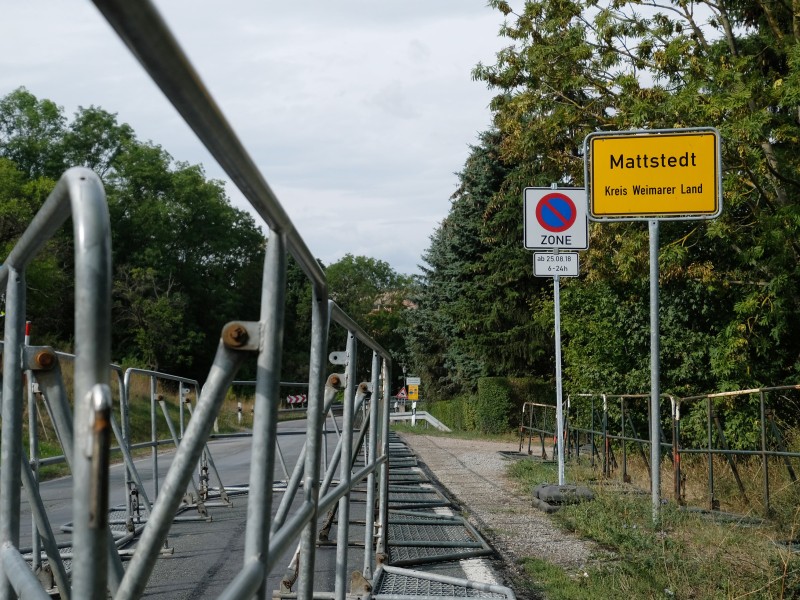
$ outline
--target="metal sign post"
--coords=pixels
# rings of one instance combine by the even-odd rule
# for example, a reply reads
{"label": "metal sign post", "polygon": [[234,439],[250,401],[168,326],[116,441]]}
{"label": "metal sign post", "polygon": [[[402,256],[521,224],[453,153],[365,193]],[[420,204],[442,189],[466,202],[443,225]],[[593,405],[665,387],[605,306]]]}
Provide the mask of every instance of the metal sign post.
{"label": "metal sign post", "polygon": [[650,331],[651,353],[651,377],[650,418],[651,482],[652,514],[654,523],[659,520],[660,498],[660,465],[661,461],[660,434],[660,328],[659,305],[659,266],[658,262],[659,240],[659,220],[649,220],[650,279]]}
{"label": "metal sign post", "polygon": [[558,485],[564,485],[565,479],[563,392],[561,338],[560,295],[560,276],[578,277],[578,255],[575,251],[559,254],[560,250],[584,250],[588,248],[588,226],[586,192],[581,188],[558,188],[556,183],[549,188],[525,188],[524,193],[524,244],[527,249],[551,251],[533,254],[533,274],[538,277],[554,277],[554,304],[556,403],[556,427],[558,466]]}
{"label": "metal sign post", "polygon": [[659,221],[713,219],[722,212],[721,148],[719,132],[713,128],[687,128],[682,129],[609,132],[597,132],[588,135],[584,142],[584,170],[589,196],[590,218],[595,221],[649,221],[650,277],[651,400],[650,405],[651,488],[653,520],[658,523],[660,510],[660,395],[659,272],[658,258],[659,242]]}
{"label": "metal sign post", "polygon": [[[561,342],[560,295],[560,278],[557,273],[554,277],[554,313],[556,376],[556,405],[558,468],[558,485],[565,485],[564,425],[563,410],[563,392]],[[557,248],[553,253],[558,254]]]}

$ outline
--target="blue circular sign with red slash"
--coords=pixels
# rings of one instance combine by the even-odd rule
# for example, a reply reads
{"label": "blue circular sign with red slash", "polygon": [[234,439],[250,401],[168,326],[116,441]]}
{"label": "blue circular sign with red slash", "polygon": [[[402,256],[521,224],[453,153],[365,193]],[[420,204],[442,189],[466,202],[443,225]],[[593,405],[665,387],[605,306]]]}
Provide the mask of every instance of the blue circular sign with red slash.
{"label": "blue circular sign with red slash", "polygon": [[555,233],[563,232],[569,229],[575,222],[577,214],[577,209],[572,199],[561,193],[555,192],[546,195],[539,200],[536,206],[536,219],[540,226],[546,230]]}

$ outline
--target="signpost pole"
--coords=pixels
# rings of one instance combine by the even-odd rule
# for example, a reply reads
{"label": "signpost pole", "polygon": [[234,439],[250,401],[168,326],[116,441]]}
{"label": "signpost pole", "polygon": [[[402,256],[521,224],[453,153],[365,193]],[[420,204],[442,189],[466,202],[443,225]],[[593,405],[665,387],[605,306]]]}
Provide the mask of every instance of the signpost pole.
{"label": "signpost pole", "polygon": [[589,214],[594,221],[649,221],[650,271],[651,396],[650,403],[651,485],[653,519],[656,524],[660,519],[660,485],[661,439],[660,416],[659,266],[659,221],[664,220],[695,220],[716,218],[722,211],[721,145],[719,131],[710,127],[589,133],[584,142],[584,171],[590,207]]}
{"label": "signpost pole", "polygon": [[[562,368],[561,345],[560,293],[560,277],[557,271],[553,279],[554,283],[554,318],[555,340],[556,380],[556,418],[557,424],[556,431],[557,435],[558,465],[558,485],[565,485],[564,421],[563,413]],[[557,190],[557,183],[552,183],[550,189]],[[557,246],[553,251],[554,255],[557,256],[559,251]]]}
{"label": "signpost pole", "polygon": [[554,281],[555,349],[556,373],[556,444],[558,459],[558,475],[559,485],[564,485],[565,477],[564,468],[565,450],[562,381],[562,365],[560,299],[560,275],[577,277],[579,268],[577,254],[568,252],[562,255],[563,262],[559,260],[559,251],[587,249],[589,241],[586,196],[586,189],[570,188],[558,189],[557,183],[552,183],[550,188],[526,187],[523,193],[524,245],[527,249],[552,251],[548,256],[542,256],[542,270],[538,271],[537,254],[533,258],[533,276],[552,276]]}
{"label": "signpost pole", "polygon": [[[565,485],[564,423],[563,411],[562,373],[561,340],[560,299],[560,278],[557,273],[554,277],[554,304],[555,326],[555,349],[556,371],[556,409],[557,431],[558,469],[558,485]],[[556,248],[555,252],[557,255],[558,251]]]}
{"label": "signpost pole", "polygon": [[659,521],[660,502],[660,465],[661,459],[660,436],[660,350],[659,329],[660,325],[659,312],[659,265],[658,261],[659,241],[659,221],[653,218],[649,223],[650,275],[650,326],[651,360],[650,436],[651,448],[651,485],[653,520],[655,524]]}

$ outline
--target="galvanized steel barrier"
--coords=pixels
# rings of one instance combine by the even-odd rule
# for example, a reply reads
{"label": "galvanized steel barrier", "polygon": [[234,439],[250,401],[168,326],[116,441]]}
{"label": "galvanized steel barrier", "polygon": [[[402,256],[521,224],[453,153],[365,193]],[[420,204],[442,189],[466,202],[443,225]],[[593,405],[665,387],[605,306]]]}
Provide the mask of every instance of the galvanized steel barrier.
{"label": "galvanized steel barrier", "polygon": [[[680,399],[675,409],[674,421],[675,457],[674,464],[676,487],[682,502],[686,493],[685,478],[681,459],[682,455],[705,458],[707,479],[706,509],[720,510],[721,500],[717,493],[720,467],[733,477],[740,500],[747,506],[758,510],[758,496],[760,495],[760,512],[768,518],[772,513],[771,498],[774,493],[789,494],[793,505],[800,503],[800,490],[795,469],[800,466],[800,452],[787,450],[786,426],[781,427],[782,421],[789,417],[795,419],[794,428],[800,407],[800,385],[784,385],[717,393]],[[682,447],[682,419],[691,407],[698,404],[705,417],[701,431],[706,442],[705,447]],[[749,428],[757,437],[749,439],[726,439],[725,420],[739,418],[743,413],[748,421],[757,423],[757,428]],[[740,469],[756,458],[758,466],[754,478],[760,479],[760,489],[748,485]],[[785,474],[786,479],[775,486],[776,473],[778,469]],[[686,424],[698,429],[696,422]],[[722,465],[714,464],[723,461]]]}
{"label": "galvanized steel barrier", "polygon": [[[61,598],[133,600],[141,597],[180,506],[198,465],[214,466],[206,445],[223,402],[240,366],[250,358],[256,361],[252,448],[248,485],[247,522],[243,565],[220,597],[232,600],[268,596],[267,577],[283,552],[298,543],[286,585],[296,584],[296,591],[278,594],[308,600],[319,597],[341,600],[347,596],[351,494],[365,486],[366,498],[362,579],[366,582],[417,573],[384,565],[389,556],[389,404],[392,361],[388,353],[328,297],[326,275],[225,119],[153,6],[147,1],[95,0],[95,4],[269,227],[258,321],[235,321],[224,326],[212,366],[187,425],[181,412],[178,431],[156,389],[156,378],[167,378],[179,384],[179,407],[183,410],[184,389],[196,389],[199,383],[155,372],[129,371],[120,383],[121,427],[116,423],[111,407],[111,242],[107,208],[101,183],[94,173],[80,168],[68,170],[0,268],[0,289],[5,289],[5,321],[2,380],[2,442],[0,452],[0,598],[48,598],[20,551],[20,487],[27,492],[37,527]],[[57,356],[51,349],[25,346],[25,272],[33,257],[71,214],[75,233],[75,351],[74,411],[71,419]],[[287,480],[273,519],[275,458],[280,455],[277,432],[287,261],[290,253],[310,281],[312,290],[312,320],[305,445]],[[73,501],[71,582],[65,569],[29,462],[22,449],[23,379],[24,371],[31,371],[42,386],[73,478]],[[151,377],[151,420],[155,424],[158,401],[176,452],[163,481],[158,474],[155,426],[151,441],[156,484],[151,502],[133,464],[127,410],[130,375]],[[126,494],[134,490],[147,515],[138,543],[125,570],[108,523],[109,456],[112,436],[118,437],[127,469]],[[321,594],[314,589],[318,518],[328,511],[328,525],[337,517],[335,591]],[[344,390],[341,437],[330,461],[322,461],[326,415],[336,394]],[[344,374],[325,375],[329,325],[340,325],[348,332]],[[436,586],[514,598],[509,589],[428,573],[417,578]],[[356,386],[356,356],[359,342],[372,350],[371,380]],[[369,598],[370,585],[350,592]],[[134,501],[128,501],[128,519],[133,518]],[[295,497],[301,504],[288,511]],[[197,498],[203,498],[202,480]]]}
{"label": "galvanized steel barrier", "polygon": [[[109,381],[110,352],[111,245],[108,211],[102,186],[97,176],[89,170],[77,168],[66,172],[0,268],[0,288],[5,288],[6,313],[4,330],[2,428],[0,447],[0,540],[6,576],[0,580],[0,598],[9,598],[30,587],[31,580],[41,589],[31,570],[14,569],[16,581],[8,580],[9,567],[19,561],[20,509],[20,486],[24,486],[35,513],[44,514],[31,469],[22,452],[22,374],[24,370],[39,370],[51,360],[45,352],[33,356],[23,351],[26,307],[25,273],[28,266],[47,241],[71,214],[75,233],[75,345],[74,418],[62,433],[67,437],[74,434],[76,451],[69,457],[74,477],[73,494],[74,543],[82,552],[73,564],[72,596],[76,598],[95,598],[94,588],[105,590],[107,581],[115,589],[122,578],[122,564],[113,546],[111,533],[105,520],[108,510],[104,471],[110,437],[109,411],[111,403]],[[60,558],[46,519],[37,518],[46,553],[52,564],[60,564]],[[48,597],[42,592],[30,592],[37,597]],[[74,447],[68,439],[69,452]]]}
{"label": "galvanized steel barrier", "polygon": [[[717,512],[723,504],[717,491],[722,477],[732,476],[731,489],[735,488],[734,496],[728,495],[727,503],[730,508],[738,496],[738,506],[758,510],[766,516],[771,515],[771,497],[778,491],[796,503],[800,498],[796,469],[800,466],[800,452],[789,450],[787,431],[797,427],[797,415],[800,408],[800,385],[785,385],[707,394],[682,398],[666,394],[661,396],[661,407],[658,423],[663,460],[671,464],[672,496],[679,504],[698,505]],[[653,466],[648,461],[650,411],[649,394],[572,394],[568,397],[564,423],[566,457],[576,460],[589,456],[592,467],[600,457],[602,474],[610,479],[617,470],[623,483],[631,483],[630,452],[638,456],[638,461],[651,477]],[[539,439],[542,458],[548,459],[547,449],[556,445],[555,406],[535,403],[525,403],[522,410],[519,451],[523,450],[526,437],[528,454],[533,454],[532,444],[535,437]],[[706,478],[705,484],[690,485],[683,462],[686,457],[703,457],[706,466],[693,462]],[[738,431],[750,437],[727,439],[725,420],[743,420],[751,425]],[[740,471],[758,458],[754,474],[747,480]],[[786,475],[777,485],[776,470]],[[795,422],[785,423],[794,414]]]}

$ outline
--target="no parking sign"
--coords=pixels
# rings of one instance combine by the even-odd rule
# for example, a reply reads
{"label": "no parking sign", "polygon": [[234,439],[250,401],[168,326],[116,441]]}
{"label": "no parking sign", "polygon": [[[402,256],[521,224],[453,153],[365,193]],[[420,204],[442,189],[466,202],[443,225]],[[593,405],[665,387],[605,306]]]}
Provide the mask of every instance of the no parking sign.
{"label": "no parking sign", "polygon": [[558,249],[577,250],[584,250],[588,248],[588,233],[587,200],[585,188],[564,188],[560,189],[531,187],[524,190],[524,244],[526,249],[537,250],[554,250]]}

